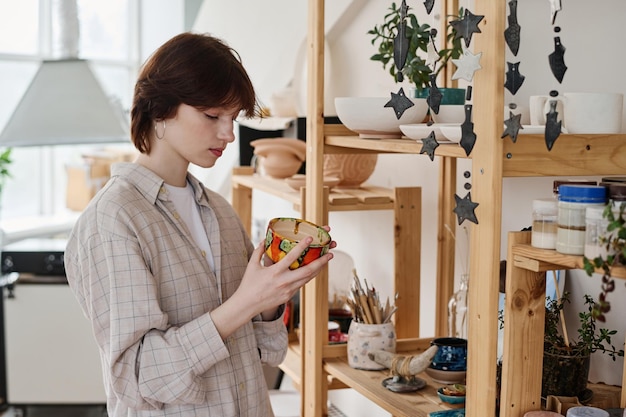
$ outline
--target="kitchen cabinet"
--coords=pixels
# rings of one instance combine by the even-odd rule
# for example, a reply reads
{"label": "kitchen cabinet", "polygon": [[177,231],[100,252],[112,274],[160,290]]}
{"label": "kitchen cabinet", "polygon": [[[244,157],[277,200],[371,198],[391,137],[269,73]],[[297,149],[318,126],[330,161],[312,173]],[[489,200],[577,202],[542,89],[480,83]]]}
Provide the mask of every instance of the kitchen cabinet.
{"label": "kitchen cabinet", "polygon": [[[468,360],[466,414],[470,417],[491,417],[495,416],[499,275],[503,177],[622,175],[626,172],[626,135],[562,135],[549,152],[546,147],[543,134],[525,134],[521,131],[516,142],[502,139],[504,97],[506,1],[476,0],[471,12],[485,17],[472,41],[473,49],[482,53],[481,70],[476,72],[473,81],[473,122],[477,140],[471,154],[472,201],[478,203],[476,210],[478,224],[471,224],[470,264]],[[540,408],[541,366],[539,348],[543,333],[542,310],[546,268],[580,268],[582,259],[529,248],[523,235],[511,235],[508,268],[505,336],[500,416],[519,417],[527,411]],[[327,306],[319,300],[327,300],[327,285],[323,276],[312,281],[303,288],[300,344],[291,347],[289,361],[301,365],[299,378],[302,397],[302,416],[318,417],[324,414],[329,380],[354,389],[395,416],[423,416],[443,406],[429,392],[431,385],[422,393],[399,395],[387,392],[379,385],[384,376],[379,373],[353,370],[347,364],[344,348],[327,345]],[[307,101],[307,171],[306,186],[299,199],[304,217],[316,223],[327,223],[328,199],[322,181],[323,155],[335,152],[353,153],[364,152],[420,154],[421,144],[408,140],[364,140],[323,122],[324,61],[324,0],[308,0],[308,80]],[[452,292],[453,265],[442,260],[442,253],[453,253],[454,245],[443,231],[444,224],[454,224],[457,218],[453,215],[457,158],[468,158],[460,147],[446,146],[436,148],[435,156],[440,159],[440,178],[436,333],[445,334],[445,303]],[[418,352],[428,346],[428,339],[411,338],[398,342],[399,352]],[[447,1],[448,10],[457,10],[458,2]],[[626,407],[626,396],[622,390],[620,404]]]}

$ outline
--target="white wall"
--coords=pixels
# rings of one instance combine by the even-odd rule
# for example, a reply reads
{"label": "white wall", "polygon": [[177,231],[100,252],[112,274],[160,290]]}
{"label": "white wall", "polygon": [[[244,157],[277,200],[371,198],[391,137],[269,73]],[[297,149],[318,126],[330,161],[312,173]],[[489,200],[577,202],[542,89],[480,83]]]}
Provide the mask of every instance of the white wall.
{"label": "white wall", "polygon": [[[626,36],[623,30],[623,18],[626,14],[626,2],[615,0],[596,2],[572,0],[563,3],[564,10],[558,14],[557,24],[562,26],[561,41],[566,48],[565,59],[568,68],[563,83],[559,84],[551,74],[547,58],[553,49],[553,29],[549,21],[549,3],[544,0],[528,0],[518,5],[522,39],[518,57],[507,56],[509,62],[521,62],[520,71],[526,78],[523,86],[514,97],[505,91],[505,103],[513,101],[525,107],[530,95],[547,94],[553,89],[563,92],[582,91],[626,91],[626,85],[621,81],[625,60],[621,51]],[[206,0],[195,28],[223,36],[241,53],[262,98],[266,100],[274,92],[284,88],[297,74],[289,71],[303,66],[295,61],[301,40],[306,31],[304,2],[268,0],[261,6],[252,1],[220,2],[216,0]],[[327,3],[328,14],[333,11],[337,23],[328,39],[332,66],[330,80],[333,96],[358,95],[386,95],[399,88],[379,63],[368,59],[375,52],[366,31],[381,21],[391,1],[369,0],[337,0]],[[423,336],[434,335],[434,309],[436,242],[438,161],[415,155],[381,155],[375,172],[368,182],[383,186],[423,186],[423,204],[421,329]],[[378,287],[389,288],[393,275],[393,220],[391,212],[361,212],[357,213],[331,213],[330,222],[339,247],[354,258],[357,271]],[[505,179],[503,192],[502,259],[506,256],[506,233],[531,225],[531,205],[533,199],[552,195],[552,178]],[[597,297],[600,287],[597,277],[590,279],[581,272],[572,273],[568,288],[572,293],[572,299],[581,299],[584,292]],[[620,346],[624,338],[624,325],[616,321],[625,314],[622,301],[626,293],[623,283],[618,283],[618,290],[610,297],[614,302],[607,326],[621,331],[615,339]],[[615,383],[619,381],[623,360],[607,365],[598,365],[595,358],[592,379]],[[264,218],[286,213],[291,209],[273,201],[255,207],[255,215]],[[463,172],[471,168],[470,161],[462,160],[458,167],[458,195],[465,195]],[[422,2],[408,2],[416,9],[420,21],[439,27],[434,17],[424,17]],[[369,237],[374,236],[382,241],[375,256],[371,255],[364,229]],[[467,248],[457,248],[457,265]],[[361,415],[373,415],[370,408]],[[244,8],[251,13],[236,13]]]}

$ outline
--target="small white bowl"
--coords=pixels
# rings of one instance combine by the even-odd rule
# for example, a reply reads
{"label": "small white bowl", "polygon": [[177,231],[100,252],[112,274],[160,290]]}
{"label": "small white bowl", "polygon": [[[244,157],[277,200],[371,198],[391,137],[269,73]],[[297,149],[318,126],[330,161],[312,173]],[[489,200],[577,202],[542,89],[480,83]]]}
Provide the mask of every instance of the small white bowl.
{"label": "small white bowl", "polygon": [[456,143],[460,143],[462,132],[460,124],[440,124],[439,128],[443,136],[448,140]]}
{"label": "small white bowl", "polygon": [[337,97],[335,100],[335,106],[337,114],[340,120],[347,128],[356,132],[363,138],[401,138],[402,134],[400,129],[400,125],[418,123],[422,122],[426,116],[428,109],[426,99],[408,98],[415,104],[405,110],[400,119],[397,118],[393,107],[384,107],[391,99],[391,97]]}
{"label": "small white bowl", "polygon": [[458,123],[459,125],[464,122],[465,116],[464,105],[440,105],[438,114],[436,114],[431,110],[431,114],[433,119],[435,123]]}

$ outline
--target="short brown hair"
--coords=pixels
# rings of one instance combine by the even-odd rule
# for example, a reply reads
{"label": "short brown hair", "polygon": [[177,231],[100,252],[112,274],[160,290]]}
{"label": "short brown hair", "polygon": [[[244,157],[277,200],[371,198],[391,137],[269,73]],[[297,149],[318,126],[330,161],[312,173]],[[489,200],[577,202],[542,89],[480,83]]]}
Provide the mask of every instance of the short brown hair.
{"label": "short brown hair", "polygon": [[206,34],[187,33],[177,35],[165,43],[154,52],[143,65],[135,85],[131,114],[131,139],[137,149],[143,153],[150,153],[150,134],[156,121],[174,116],[179,104],[185,104],[201,109],[217,107],[239,107],[246,117],[252,117],[258,114],[258,105],[254,88],[237,52],[221,40]]}

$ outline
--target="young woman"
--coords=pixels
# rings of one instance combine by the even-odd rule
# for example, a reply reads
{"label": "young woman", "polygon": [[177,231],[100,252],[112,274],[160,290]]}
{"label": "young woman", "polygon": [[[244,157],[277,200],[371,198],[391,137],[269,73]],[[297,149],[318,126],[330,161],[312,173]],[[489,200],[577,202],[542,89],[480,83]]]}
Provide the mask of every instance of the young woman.
{"label": "young woman", "polygon": [[272,416],[271,407],[261,364],[278,365],[287,353],[287,334],[282,318],[283,306],[300,287],[316,276],[332,257],[331,253],[308,265],[292,271],[288,267],[311,242],[310,238],[302,242],[276,265],[263,260],[263,244],[254,248],[234,210],[223,197],[209,190],[188,172],[189,163],[210,169],[234,140],[233,125],[237,115],[254,116],[258,108],[253,86],[235,51],[218,39],[207,35],[183,33],[166,42],[145,63],[136,82],[131,118],[131,140],[140,153],[135,162],[113,165],[110,180],[85,209],[72,231],[65,253],[65,265],[69,283],[87,317],[91,321],[102,359],[109,416]]}

